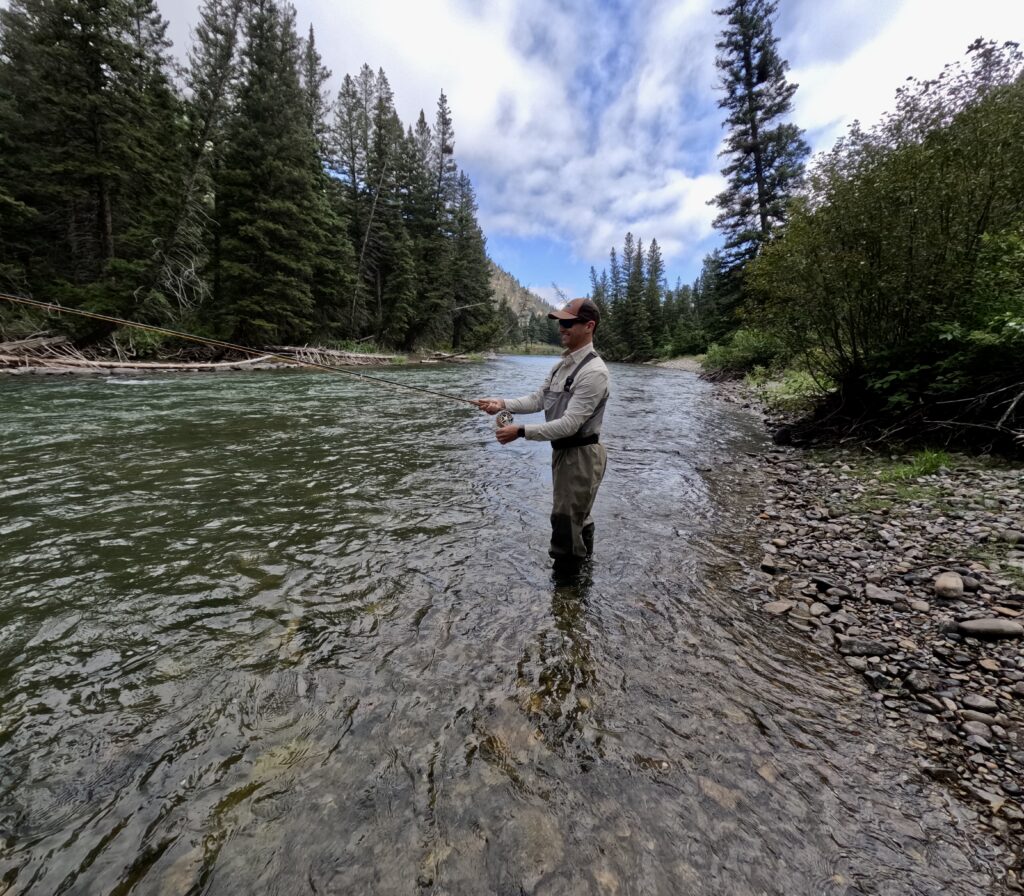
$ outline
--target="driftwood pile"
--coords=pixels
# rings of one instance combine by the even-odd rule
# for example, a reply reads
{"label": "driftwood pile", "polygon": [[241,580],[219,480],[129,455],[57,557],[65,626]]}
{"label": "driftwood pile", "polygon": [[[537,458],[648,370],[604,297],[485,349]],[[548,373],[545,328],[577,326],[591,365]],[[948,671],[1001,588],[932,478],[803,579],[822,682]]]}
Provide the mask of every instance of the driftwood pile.
{"label": "driftwood pile", "polygon": [[358,366],[378,366],[392,363],[396,356],[355,353],[311,347],[282,346],[265,349],[263,354],[213,362],[187,361],[168,361],[150,362],[127,359],[90,358],[77,349],[63,336],[42,335],[14,341],[0,342],[0,373],[29,375],[80,374],[119,375],[155,372],[209,372],[276,369],[310,364],[345,367]]}

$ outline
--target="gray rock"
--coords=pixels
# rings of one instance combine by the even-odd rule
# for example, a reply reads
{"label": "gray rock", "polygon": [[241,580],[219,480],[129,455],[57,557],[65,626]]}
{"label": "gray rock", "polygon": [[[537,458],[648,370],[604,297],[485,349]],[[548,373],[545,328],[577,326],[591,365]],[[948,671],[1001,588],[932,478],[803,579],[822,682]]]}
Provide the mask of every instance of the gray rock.
{"label": "gray rock", "polygon": [[874,670],[868,670],[863,673],[873,689],[880,690],[887,687],[890,683],[890,679],[881,672]]}
{"label": "gray rock", "polygon": [[792,609],[794,605],[793,601],[783,600],[778,600],[763,605],[762,608],[764,611],[774,615],[780,615],[785,613]]}
{"label": "gray rock", "polygon": [[992,700],[983,696],[975,694],[966,694],[962,700],[964,707],[981,712],[991,713],[998,712],[998,705]]}
{"label": "gray rock", "polygon": [[836,638],[839,643],[839,651],[845,655],[852,656],[879,657],[886,656],[895,651],[895,646],[884,642],[847,636],[837,633]]}
{"label": "gray rock", "polygon": [[972,734],[966,738],[965,743],[969,747],[987,752],[991,752],[993,748],[991,744],[984,738]]}
{"label": "gray rock", "polygon": [[958,623],[957,628],[960,633],[971,637],[996,639],[1001,638],[1017,638],[1024,637],[1024,624],[1007,619],[994,617],[969,620]]}
{"label": "gray rock", "polygon": [[988,725],[975,721],[965,721],[961,726],[963,731],[970,735],[974,735],[984,739],[987,741],[991,739],[992,733]]}
{"label": "gray rock", "polygon": [[894,604],[900,596],[896,593],[869,583],[865,587],[865,596],[869,601],[886,604]]}
{"label": "gray rock", "polygon": [[964,592],[964,583],[962,578],[959,574],[952,572],[944,572],[936,577],[933,584],[933,589],[936,596],[942,599],[958,599],[962,597]]}
{"label": "gray rock", "polygon": [[909,603],[910,608],[916,612],[925,613],[929,612],[931,608],[930,604],[928,602],[920,600],[911,600]]}
{"label": "gray rock", "polygon": [[956,740],[955,736],[945,728],[940,726],[932,726],[926,729],[926,736],[933,741],[940,743]]}
{"label": "gray rock", "polygon": [[914,670],[904,677],[904,685],[910,690],[916,693],[920,693],[936,689],[938,685],[938,678],[934,674],[920,670]]}

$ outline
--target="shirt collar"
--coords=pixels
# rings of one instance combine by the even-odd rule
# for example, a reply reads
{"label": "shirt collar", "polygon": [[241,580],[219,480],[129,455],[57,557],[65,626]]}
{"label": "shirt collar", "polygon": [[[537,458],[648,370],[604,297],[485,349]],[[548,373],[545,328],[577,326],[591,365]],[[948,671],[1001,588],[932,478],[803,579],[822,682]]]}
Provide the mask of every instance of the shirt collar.
{"label": "shirt collar", "polygon": [[593,343],[591,342],[572,352],[565,350],[562,354],[563,363],[579,364],[593,349]]}

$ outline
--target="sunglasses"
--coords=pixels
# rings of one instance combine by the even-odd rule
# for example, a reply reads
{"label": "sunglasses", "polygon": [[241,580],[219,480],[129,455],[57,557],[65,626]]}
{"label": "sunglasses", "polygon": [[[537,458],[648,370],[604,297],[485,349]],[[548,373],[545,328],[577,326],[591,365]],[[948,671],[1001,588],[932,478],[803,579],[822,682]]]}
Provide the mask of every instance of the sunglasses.
{"label": "sunglasses", "polygon": [[569,329],[578,323],[582,322],[578,319],[559,319],[558,322],[559,326],[564,329]]}

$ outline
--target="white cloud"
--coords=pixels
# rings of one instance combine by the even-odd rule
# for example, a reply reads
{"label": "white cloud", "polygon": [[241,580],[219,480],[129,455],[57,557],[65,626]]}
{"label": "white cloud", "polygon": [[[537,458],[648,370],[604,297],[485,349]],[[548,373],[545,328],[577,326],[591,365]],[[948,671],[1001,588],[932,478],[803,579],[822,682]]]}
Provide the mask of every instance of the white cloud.
{"label": "white cloud", "polygon": [[[715,210],[706,204],[722,187],[717,153],[722,137],[713,48],[722,24],[711,0],[557,0],[379,0],[374,4],[350,4],[327,0],[297,0],[300,30],[312,21],[325,62],[339,77],[366,62],[387,72],[403,122],[412,123],[422,107],[432,123],[438,95],[444,89],[454,116],[457,158],[472,176],[477,189],[482,227],[489,236],[549,237],[569,246],[575,261],[600,268],[628,229],[646,241],[657,237],[670,270],[695,266],[710,239]],[[993,0],[794,0],[784,5],[776,31],[799,86],[793,119],[807,131],[816,149],[828,148],[855,117],[869,124],[891,105],[895,90],[908,75],[933,76],[980,34],[1001,40],[1024,37],[1024,1]],[[165,0],[162,8],[176,29],[197,17],[191,0]]]}
{"label": "white cloud", "polygon": [[[811,135],[815,150],[827,150],[855,119],[869,126],[894,105],[895,92],[910,76],[925,79],[938,75],[944,65],[962,59],[969,43],[979,36],[1000,41],[1024,38],[1024,3],[999,0],[906,0],[892,10],[881,28],[839,59],[816,59],[804,65],[794,59],[792,78],[801,85],[795,97],[794,119]],[[812,33],[820,27],[820,7],[816,4],[798,26]]]}

